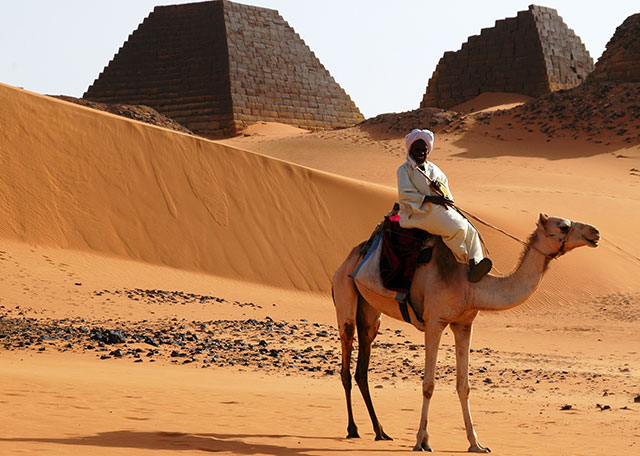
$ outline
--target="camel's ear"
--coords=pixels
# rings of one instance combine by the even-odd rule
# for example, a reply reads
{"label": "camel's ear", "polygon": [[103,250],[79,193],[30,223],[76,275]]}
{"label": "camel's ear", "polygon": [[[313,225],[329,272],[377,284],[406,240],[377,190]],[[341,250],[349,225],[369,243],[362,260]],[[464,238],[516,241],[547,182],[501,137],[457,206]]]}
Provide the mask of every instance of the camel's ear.
{"label": "camel's ear", "polygon": [[538,226],[540,229],[544,230],[546,223],[548,220],[548,215],[543,213],[540,213],[539,215]]}

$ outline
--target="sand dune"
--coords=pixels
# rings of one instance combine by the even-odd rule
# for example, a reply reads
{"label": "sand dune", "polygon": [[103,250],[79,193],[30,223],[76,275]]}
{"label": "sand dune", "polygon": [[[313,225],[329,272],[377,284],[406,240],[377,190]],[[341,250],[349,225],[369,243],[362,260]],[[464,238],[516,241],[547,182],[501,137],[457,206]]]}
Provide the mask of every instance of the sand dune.
{"label": "sand dune", "polygon": [[1,208],[5,216],[0,224],[0,235],[32,243],[76,249],[86,249],[148,262],[298,290],[328,292],[330,278],[341,257],[374,226],[393,201],[392,191],[378,186],[353,181],[185,135],[172,132],[1,85],[3,137],[3,174],[0,178]]}

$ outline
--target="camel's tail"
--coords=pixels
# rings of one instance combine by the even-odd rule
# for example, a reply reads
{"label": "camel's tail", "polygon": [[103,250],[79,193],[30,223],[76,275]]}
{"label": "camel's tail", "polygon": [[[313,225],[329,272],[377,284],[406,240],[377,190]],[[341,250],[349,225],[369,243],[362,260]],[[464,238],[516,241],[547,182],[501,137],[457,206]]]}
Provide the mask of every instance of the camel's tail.
{"label": "camel's tail", "polygon": [[[331,294],[334,307],[336,306],[335,289],[335,283],[338,272],[342,270],[347,262],[351,261],[355,261],[355,266],[359,263],[364,255],[362,252],[363,248],[366,244],[366,242],[362,242],[352,249],[347,258],[333,277],[331,284]],[[356,293],[360,294],[356,286]],[[356,260],[352,260],[355,255]],[[348,277],[351,277],[350,273]]]}

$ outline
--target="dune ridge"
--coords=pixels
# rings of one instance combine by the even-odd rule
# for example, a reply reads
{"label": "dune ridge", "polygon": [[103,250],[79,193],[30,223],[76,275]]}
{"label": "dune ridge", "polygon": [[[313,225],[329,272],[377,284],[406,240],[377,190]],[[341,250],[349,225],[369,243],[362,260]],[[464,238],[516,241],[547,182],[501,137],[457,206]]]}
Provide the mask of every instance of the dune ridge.
{"label": "dune ridge", "polygon": [[2,85],[0,89],[3,154],[1,159],[4,172],[0,179],[0,207],[5,216],[0,224],[0,236],[32,243],[111,254],[137,260],[302,291],[327,292],[331,275],[345,252],[366,235],[394,200],[393,191],[377,185],[358,182],[205,140],[147,125]]}

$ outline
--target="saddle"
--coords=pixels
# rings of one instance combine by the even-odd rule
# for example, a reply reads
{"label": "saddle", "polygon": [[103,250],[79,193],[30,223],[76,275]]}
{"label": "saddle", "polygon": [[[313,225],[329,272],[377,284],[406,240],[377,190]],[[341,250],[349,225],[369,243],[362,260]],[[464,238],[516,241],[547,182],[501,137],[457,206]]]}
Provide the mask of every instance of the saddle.
{"label": "saddle", "polygon": [[385,288],[408,295],[414,273],[419,264],[428,263],[431,259],[433,251],[433,243],[429,241],[435,237],[426,231],[415,228],[402,228],[399,223],[400,217],[393,213],[385,217],[383,224],[383,229],[380,260],[380,275]]}
{"label": "saddle", "polygon": [[403,319],[411,324],[410,308],[418,323],[423,323],[421,312],[417,311],[410,301],[409,292],[414,274],[418,266],[431,260],[434,245],[437,237],[421,229],[406,229],[399,225],[398,204],[393,209],[375,229],[367,242],[363,243],[360,248],[360,254],[362,259],[355,269],[351,276],[358,285],[367,289],[382,298],[396,300]]}

